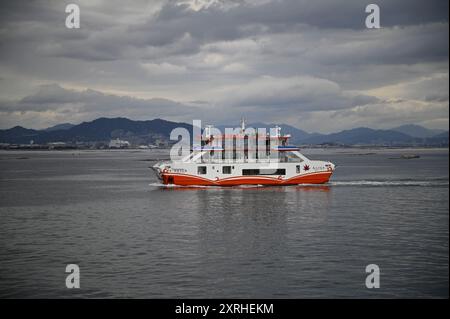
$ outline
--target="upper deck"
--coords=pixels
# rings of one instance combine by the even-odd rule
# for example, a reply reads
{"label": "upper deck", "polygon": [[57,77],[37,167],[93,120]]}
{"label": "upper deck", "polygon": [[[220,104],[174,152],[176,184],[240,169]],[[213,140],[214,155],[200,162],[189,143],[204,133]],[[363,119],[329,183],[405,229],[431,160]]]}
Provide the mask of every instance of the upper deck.
{"label": "upper deck", "polygon": [[182,161],[186,162],[215,163],[276,163],[300,162],[306,159],[303,155],[299,153],[299,148],[292,145],[288,145],[288,141],[291,135],[281,135],[281,128],[277,126],[268,130],[265,128],[246,128],[244,120],[239,128],[235,128],[225,129],[225,134],[211,126],[206,126],[201,137],[201,145],[194,146],[190,155],[185,157]]}

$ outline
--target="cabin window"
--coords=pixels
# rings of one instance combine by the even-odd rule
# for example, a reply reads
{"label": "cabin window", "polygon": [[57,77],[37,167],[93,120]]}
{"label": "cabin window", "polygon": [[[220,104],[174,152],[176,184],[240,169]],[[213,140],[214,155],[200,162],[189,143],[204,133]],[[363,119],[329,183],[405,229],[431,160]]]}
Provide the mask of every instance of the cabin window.
{"label": "cabin window", "polygon": [[225,174],[231,174],[231,166],[223,166],[222,169],[222,173]]}
{"label": "cabin window", "polygon": [[207,174],[207,167],[205,166],[198,166],[198,174]]}
{"label": "cabin window", "polygon": [[242,171],[242,175],[259,175],[259,169],[243,169]]}
{"label": "cabin window", "polygon": [[242,171],[242,175],[286,175],[286,169],[243,169]]}
{"label": "cabin window", "polygon": [[260,169],[260,175],[286,175],[286,169]]}
{"label": "cabin window", "polygon": [[300,165],[296,165],[296,173],[300,173]]}

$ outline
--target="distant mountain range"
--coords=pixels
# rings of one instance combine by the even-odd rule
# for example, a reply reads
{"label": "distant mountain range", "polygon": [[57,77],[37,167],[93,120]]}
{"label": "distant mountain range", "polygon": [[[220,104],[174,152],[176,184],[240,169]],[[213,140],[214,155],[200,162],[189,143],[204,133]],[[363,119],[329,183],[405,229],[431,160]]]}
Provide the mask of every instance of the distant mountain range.
{"label": "distant mountain range", "polygon": [[68,123],[64,123],[60,124],[50,127],[44,130],[48,132],[62,130],[66,130],[71,128],[75,126],[74,124]]}
{"label": "distant mountain range", "polygon": [[[431,130],[418,125],[411,124],[398,127],[387,130],[377,130],[361,127],[330,134],[310,133],[304,131],[289,125],[283,124],[279,124],[284,134],[292,135],[291,142],[295,144],[311,145],[324,144],[355,145],[425,145],[444,146],[448,145],[449,132],[442,130]],[[273,127],[277,124],[252,123],[247,126],[254,127]],[[233,127],[231,126],[222,125],[217,127],[222,130],[226,127]]]}
{"label": "distant mountain range", "polygon": [[112,139],[119,138],[128,140],[134,144],[147,144],[152,143],[158,139],[166,139],[170,136],[170,132],[177,127],[183,127],[191,130],[192,126],[185,123],[179,123],[158,119],[143,121],[136,121],[125,118],[100,118],[90,122],[86,122],[76,125],[66,123],[42,130],[38,130],[28,129],[18,126],[5,130],[0,130],[0,143],[28,144],[31,140],[35,143],[42,144],[53,142],[67,142],[71,143],[82,142],[108,142]]}
{"label": "distant mountain range", "polygon": [[[152,143],[159,139],[168,139],[172,130],[177,127],[183,127],[191,131],[192,125],[185,123],[180,123],[158,119],[143,121],[136,121],[125,118],[100,118],[93,121],[75,125],[68,123],[61,124],[42,130],[29,129],[18,126],[4,130],[0,130],[0,143],[21,144],[28,144],[31,140],[35,143],[42,144],[53,142],[66,142],[70,143],[81,142],[105,142],[115,138],[125,139],[136,145]],[[329,134],[309,133],[289,125],[280,124],[283,134],[291,134],[291,141],[296,144],[307,145],[327,144],[348,145],[413,145],[448,146],[449,132],[441,130],[431,130],[418,125],[406,125],[386,130],[378,130],[362,127]],[[273,128],[276,124],[252,123],[246,126]],[[223,131],[225,127],[235,127],[236,125],[228,126],[220,125],[216,127]]]}
{"label": "distant mountain range", "polygon": [[418,138],[428,138],[433,137],[446,132],[445,130],[433,130],[425,128],[419,125],[410,124],[408,125],[404,125],[397,127],[391,129],[391,130],[403,133],[410,136]]}

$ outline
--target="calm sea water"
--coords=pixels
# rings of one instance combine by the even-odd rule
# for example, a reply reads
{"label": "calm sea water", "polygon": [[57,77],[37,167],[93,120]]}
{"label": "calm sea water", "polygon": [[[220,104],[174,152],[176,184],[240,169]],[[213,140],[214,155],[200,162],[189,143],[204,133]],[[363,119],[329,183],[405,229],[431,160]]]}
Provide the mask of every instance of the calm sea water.
{"label": "calm sea water", "polygon": [[[0,153],[0,298],[63,298],[74,297],[97,298],[117,297],[156,298],[184,297],[192,298],[229,297],[265,298],[356,297],[448,297],[449,233],[449,185],[448,150],[391,150],[385,149],[363,150],[358,149],[320,150],[304,150],[311,158],[329,160],[337,164],[337,170],[328,186],[308,186],[237,188],[160,188],[148,167],[157,159],[167,157],[166,151],[117,151],[21,152],[5,151]],[[79,264],[81,274],[81,288],[68,290],[65,286],[65,266],[71,263]],[[368,290],[365,285],[365,266],[376,263],[381,269],[381,288]],[[418,159],[396,159],[400,154],[420,154]]]}

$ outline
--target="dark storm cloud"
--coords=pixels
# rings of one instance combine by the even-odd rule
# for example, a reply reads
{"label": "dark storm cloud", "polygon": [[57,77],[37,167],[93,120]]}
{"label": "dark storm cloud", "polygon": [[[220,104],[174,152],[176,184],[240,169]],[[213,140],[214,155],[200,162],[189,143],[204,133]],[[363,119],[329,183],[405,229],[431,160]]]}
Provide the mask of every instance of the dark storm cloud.
{"label": "dark storm cloud", "polygon": [[[253,35],[251,34],[286,32],[305,25],[328,29],[344,28],[357,29],[365,29],[365,7],[367,3],[358,0],[350,1],[312,1],[286,0],[265,2],[259,5],[246,3],[225,10],[219,5],[212,6],[198,11],[191,10],[187,5],[178,5],[173,2],[167,3],[155,18],[149,19],[145,24],[130,28],[129,32],[146,33],[141,39],[140,45],[162,46],[173,42],[180,38],[187,33],[201,42],[232,40]],[[412,1],[408,0],[396,1],[387,1],[376,1],[381,8],[382,23],[384,27],[399,26],[404,26],[434,22],[448,22],[448,1],[439,0],[431,1]]]}
{"label": "dark storm cloud", "polygon": [[[64,7],[62,3],[33,2],[29,5],[22,1],[9,3],[3,9],[7,17],[1,21],[2,28],[14,33],[14,27],[21,31],[20,21],[27,21],[30,31],[20,35],[55,43],[46,47],[45,54],[88,60],[111,60],[124,57],[134,49],[172,47],[167,49],[147,53],[149,58],[158,57],[158,53],[165,54],[191,54],[199,50],[202,44],[219,41],[228,41],[265,34],[304,31],[307,26],[323,29],[365,29],[365,2],[357,0],[347,1],[312,1],[286,0],[265,2],[259,4],[245,2],[227,9],[218,4],[196,11],[190,9],[187,4],[181,4],[171,1],[163,5],[160,11],[150,16],[143,22],[126,21],[122,22],[114,16],[108,16],[109,7],[114,7],[114,3],[95,8],[81,6],[83,27],[77,33],[56,27],[64,22],[61,13]],[[381,8],[381,18],[383,27],[406,26],[436,22],[448,22],[448,1],[413,1],[409,0],[391,1],[376,1]],[[49,28],[42,39],[42,23]],[[178,41],[184,41],[182,46],[175,46]],[[61,31],[51,31],[51,27]],[[101,10],[108,10],[103,15]]]}
{"label": "dark storm cloud", "polygon": [[237,120],[245,113],[256,120],[289,122],[303,128],[316,130],[317,124],[328,130],[360,124],[388,125],[389,118],[398,120],[404,115],[406,121],[436,125],[448,122],[448,99],[448,90],[444,84],[448,82],[448,1],[385,0],[376,2],[381,8],[381,30],[365,29],[365,6],[371,1],[350,0],[346,1],[264,0],[133,1],[125,6],[121,0],[73,1],[81,7],[81,30],[71,30],[64,27],[65,3],[57,1],[36,0],[31,2],[14,0],[2,3],[0,25],[0,100],[1,126],[10,126],[22,121],[31,125],[46,126],[68,120],[74,122],[102,116],[126,116],[136,118],[166,117],[172,119],[207,118],[216,123]]}
{"label": "dark storm cloud", "polygon": [[327,39],[310,50],[304,56],[324,64],[350,65],[363,64],[372,64],[376,65],[385,64],[410,64],[427,61],[441,61],[447,59],[449,53],[448,46],[449,42],[448,37],[448,24],[437,23],[435,24],[413,26],[406,28],[401,28],[383,29],[376,32],[371,32],[374,30],[365,30],[361,32],[354,32],[351,34],[346,33],[346,41],[339,41],[343,40],[342,35],[338,33],[334,39]]}
{"label": "dark storm cloud", "polygon": [[[218,41],[230,41],[255,36],[288,32],[303,32],[312,27],[323,29],[352,29],[361,30],[365,29],[365,3],[361,1],[310,1],[287,0],[268,2],[258,5],[244,3],[238,6],[225,10],[219,4],[197,11],[192,10],[186,5],[181,5],[170,2],[163,6],[157,15],[148,19],[145,23],[108,29],[92,35],[89,39],[91,50],[82,52],[72,45],[64,46],[56,54],[85,59],[109,59],[123,57],[125,48],[141,48],[152,47],[158,49],[148,53],[147,58],[156,58],[167,55],[192,54],[200,50],[201,45]],[[448,22],[448,1],[408,1],[379,1],[383,27],[398,26],[407,26],[437,22]],[[399,56],[406,52],[408,47],[401,45],[393,46],[388,49]],[[429,44],[435,47],[436,41],[443,40],[440,32],[423,44],[422,48]],[[434,52],[433,55],[443,53],[431,50],[421,53]],[[177,42],[183,42],[182,46],[176,46]],[[157,48],[167,48],[162,50]]]}

